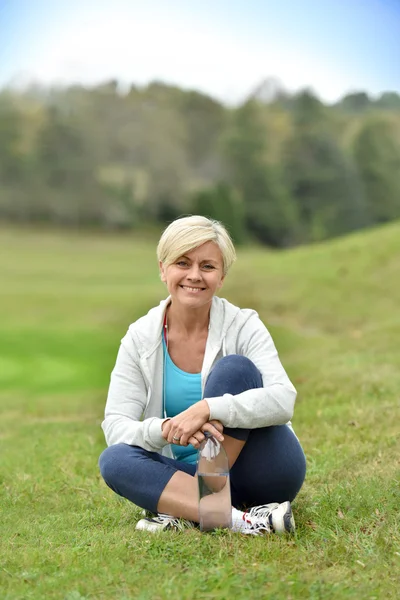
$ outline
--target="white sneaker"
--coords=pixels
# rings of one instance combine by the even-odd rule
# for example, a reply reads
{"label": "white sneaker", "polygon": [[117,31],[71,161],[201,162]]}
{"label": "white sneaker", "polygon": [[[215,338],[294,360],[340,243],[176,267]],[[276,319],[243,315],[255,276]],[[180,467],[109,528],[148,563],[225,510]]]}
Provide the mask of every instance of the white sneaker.
{"label": "white sneaker", "polygon": [[186,529],[191,529],[195,527],[195,524],[191,521],[177,518],[164,514],[156,514],[156,515],[142,519],[136,524],[136,530],[148,531],[153,533],[170,530],[178,531],[182,531]]}
{"label": "white sneaker", "polygon": [[286,532],[292,534],[295,530],[295,523],[290,502],[288,501],[280,504],[273,503],[257,506],[252,508],[245,514],[244,519],[246,522],[246,526],[241,533],[253,535],[264,535],[270,533],[276,533],[281,534]]}

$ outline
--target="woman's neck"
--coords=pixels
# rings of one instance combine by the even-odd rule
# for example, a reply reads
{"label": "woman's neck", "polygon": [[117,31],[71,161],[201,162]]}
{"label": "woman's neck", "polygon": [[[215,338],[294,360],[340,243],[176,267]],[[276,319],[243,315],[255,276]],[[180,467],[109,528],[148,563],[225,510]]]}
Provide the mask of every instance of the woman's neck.
{"label": "woman's neck", "polygon": [[204,331],[208,331],[209,324],[210,310],[211,306],[209,304],[197,309],[186,309],[182,306],[176,307],[172,301],[167,310],[167,324],[169,331],[172,327],[175,332],[183,334],[187,336],[193,333],[198,333]]}

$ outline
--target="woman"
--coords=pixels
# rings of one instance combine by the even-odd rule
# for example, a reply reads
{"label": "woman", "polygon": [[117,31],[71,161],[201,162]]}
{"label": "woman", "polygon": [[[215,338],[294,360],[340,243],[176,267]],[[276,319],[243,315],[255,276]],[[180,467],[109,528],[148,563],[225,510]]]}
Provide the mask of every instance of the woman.
{"label": "woman", "polygon": [[148,516],[137,523],[137,529],[153,531],[191,526],[198,521],[198,489],[195,474],[197,449],[209,431],[222,443],[228,456],[230,467],[233,530],[253,535],[294,530],[294,521],[290,503],[299,491],[305,476],[305,456],[290,424],[296,393],[282,366],[270,335],[254,310],[239,308],[214,295],[222,287],[226,274],[236,257],[232,241],[221,223],[199,216],[179,218],[168,226],[161,237],[157,250],[161,278],[167,287],[170,296],[130,326],[122,341],[112,375],[102,428],[108,445],[99,460],[102,477],[112,490],[146,510]]}

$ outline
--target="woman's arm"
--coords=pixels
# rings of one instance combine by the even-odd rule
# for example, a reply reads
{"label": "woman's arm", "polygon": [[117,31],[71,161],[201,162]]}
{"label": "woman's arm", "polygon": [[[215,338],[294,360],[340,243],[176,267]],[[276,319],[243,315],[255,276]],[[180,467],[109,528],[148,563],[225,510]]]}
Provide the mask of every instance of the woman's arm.
{"label": "woman's arm", "polygon": [[281,363],[272,338],[265,326],[255,313],[246,323],[238,334],[237,345],[237,353],[245,356],[251,360],[261,373],[263,381],[263,388],[249,390],[237,395],[225,394],[221,397],[211,398],[206,399],[210,408],[210,419],[216,419],[222,422],[225,427],[249,428],[253,429],[268,426],[285,424],[292,418],[296,396],[296,390],[287,375]]}
{"label": "woman's arm", "polygon": [[158,451],[168,443],[162,435],[161,425],[165,419],[154,417],[140,421],[146,405],[147,392],[145,383],[139,365],[139,360],[134,347],[127,349],[123,339],[122,341],[112,373],[105,410],[105,417],[102,426],[108,446],[120,443],[139,446],[150,451]]}

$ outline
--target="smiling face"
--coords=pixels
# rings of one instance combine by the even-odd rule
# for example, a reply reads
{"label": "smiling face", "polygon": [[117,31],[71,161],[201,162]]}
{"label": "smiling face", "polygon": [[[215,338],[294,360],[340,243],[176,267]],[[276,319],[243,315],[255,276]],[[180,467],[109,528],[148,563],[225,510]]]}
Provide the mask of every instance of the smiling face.
{"label": "smiling face", "polygon": [[213,297],[217,290],[221,288],[224,280],[223,269],[223,260],[221,252],[217,244],[210,241],[186,253],[171,264],[167,266],[160,262],[160,267],[161,279],[166,285],[174,303],[177,303],[190,308],[198,308],[211,303]]}

